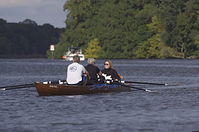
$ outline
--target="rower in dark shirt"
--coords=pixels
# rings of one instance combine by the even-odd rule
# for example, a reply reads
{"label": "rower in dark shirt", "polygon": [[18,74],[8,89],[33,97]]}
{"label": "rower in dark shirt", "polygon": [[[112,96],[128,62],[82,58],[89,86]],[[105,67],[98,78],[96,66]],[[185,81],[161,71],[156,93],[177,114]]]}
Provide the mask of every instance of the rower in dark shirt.
{"label": "rower in dark shirt", "polygon": [[120,81],[121,79],[121,78],[115,69],[112,68],[112,62],[110,60],[106,60],[104,63],[104,69],[101,71],[103,76],[105,77],[105,80]]}
{"label": "rower in dark shirt", "polygon": [[89,63],[87,64],[89,65],[85,66],[85,68],[88,72],[89,74],[89,78],[87,82],[88,86],[89,85],[95,84],[99,82],[98,79],[99,79],[98,76],[101,76],[101,72],[99,68],[95,65],[95,59],[93,58],[89,58],[87,62]]}

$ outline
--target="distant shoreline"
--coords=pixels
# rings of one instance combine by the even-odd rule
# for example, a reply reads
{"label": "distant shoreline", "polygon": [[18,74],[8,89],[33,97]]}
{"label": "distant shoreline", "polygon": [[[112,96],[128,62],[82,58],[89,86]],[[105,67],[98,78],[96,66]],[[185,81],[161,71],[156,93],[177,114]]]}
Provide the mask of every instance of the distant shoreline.
{"label": "distant shoreline", "polygon": [[29,59],[34,58],[38,58],[38,59],[42,58],[46,58],[47,60],[47,56],[43,55],[28,55],[24,56],[23,54],[23,56],[19,55],[20,56],[17,55],[13,57],[12,55],[8,56],[0,56],[0,59],[27,59],[31,58]]}
{"label": "distant shoreline", "polygon": [[[163,59],[157,58],[99,58],[96,60],[103,60],[107,59],[116,60],[121,60],[119,59],[124,60],[122,59],[129,60],[164,60],[169,59],[171,60],[180,59],[184,60],[182,59],[186,60],[191,59],[195,60],[193,59],[199,59],[199,56],[189,56],[191,57],[183,58],[174,58],[176,57],[168,58],[161,58]],[[28,55],[30,56],[26,55],[28,56],[13,56],[15,57],[7,56],[0,56],[0,59],[51,59],[44,55]],[[63,60],[60,58],[54,58],[54,60]]]}

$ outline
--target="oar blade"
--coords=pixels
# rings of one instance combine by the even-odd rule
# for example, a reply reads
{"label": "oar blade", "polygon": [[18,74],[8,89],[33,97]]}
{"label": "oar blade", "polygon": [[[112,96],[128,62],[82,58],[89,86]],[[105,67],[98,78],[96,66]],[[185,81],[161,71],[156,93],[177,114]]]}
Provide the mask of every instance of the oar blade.
{"label": "oar blade", "polygon": [[138,87],[131,87],[138,90],[140,90],[151,93],[159,93],[157,91],[146,89]]}
{"label": "oar blade", "polygon": [[150,90],[146,89],[146,92],[154,93],[158,93],[158,91]]}
{"label": "oar blade", "polygon": [[0,90],[5,91],[7,89],[3,88],[0,88]]}
{"label": "oar blade", "polygon": [[178,86],[183,85],[181,83],[178,83],[174,84],[165,84],[165,86]]}
{"label": "oar blade", "polygon": [[128,87],[134,89],[141,90],[147,92],[157,92],[155,91],[149,90],[144,88],[136,87],[128,85],[123,84],[121,83],[120,85]]}

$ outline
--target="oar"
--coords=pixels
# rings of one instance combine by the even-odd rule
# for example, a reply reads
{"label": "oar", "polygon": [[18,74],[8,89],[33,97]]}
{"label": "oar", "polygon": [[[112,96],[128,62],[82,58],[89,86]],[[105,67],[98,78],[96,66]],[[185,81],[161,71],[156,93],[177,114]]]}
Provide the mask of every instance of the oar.
{"label": "oar", "polygon": [[[16,85],[8,86],[0,87],[0,90],[6,90],[19,89],[25,88],[34,87],[34,83],[29,83],[31,84],[24,84]],[[54,84],[52,83],[58,83],[60,80],[58,81],[53,81],[50,83]],[[64,81],[66,80],[61,80],[63,82]]]}
{"label": "oar", "polygon": [[129,81],[120,81],[123,83],[131,83],[144,84],[157,85],[171,86],[176,86],[180,84],[174,84],[160,83],[155,83],[147,82],[143,82]]}
{"label": "oar", "polygon": [[18,87],[22,87],[26,86],[33,85],[33,83],[29,84],[25,84],[15,85],[8,86],[0,87],[0,89],[5,88],[9,88]]}
{"label": "oar", "polygon": [[143,88],[131,86],[120,83],[120,85],[131,88],[144,91],[149,92],[156,92],[158,91],[154,91]]}
{"label": "oar", "polygon": [[125,81],[111,80],[106,80],[105,83],[110,84],[110,83],[119,84],[122,86],[123,86],[135,89],[140,90],[147,92],[156,92],[158,91],[154,91],[143,88],[137,87],[127,85],[123,84],[127,82],[126,81],[124,82]]}
{"label": "oar", "polygon": [[1,87],[0,90],[6,90],[19,89],[33,87],[35,85],[33,84],[29,85],[23,85],[14,87],[14,86],[10,87],[6,86],[8,87]]}

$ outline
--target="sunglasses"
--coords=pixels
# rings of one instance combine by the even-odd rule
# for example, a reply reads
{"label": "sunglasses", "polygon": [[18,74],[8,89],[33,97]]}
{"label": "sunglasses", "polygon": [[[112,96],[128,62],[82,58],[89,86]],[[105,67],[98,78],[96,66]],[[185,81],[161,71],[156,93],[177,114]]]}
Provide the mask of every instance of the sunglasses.
{"label": "sunglasses", "polygon": [[106,63],[105,63],[104,65],[110,65]]}

